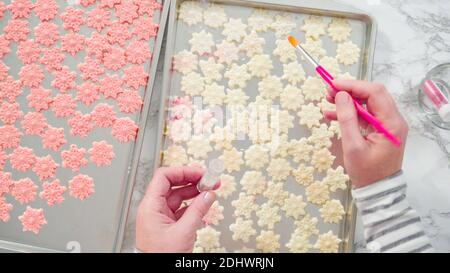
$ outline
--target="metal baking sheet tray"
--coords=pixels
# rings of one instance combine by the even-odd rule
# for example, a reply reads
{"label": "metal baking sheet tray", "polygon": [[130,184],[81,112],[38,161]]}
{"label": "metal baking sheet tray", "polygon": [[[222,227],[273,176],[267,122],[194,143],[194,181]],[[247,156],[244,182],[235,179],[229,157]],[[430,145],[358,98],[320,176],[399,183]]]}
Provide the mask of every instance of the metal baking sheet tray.
{"label": "metal baking sheet tray", "polygon": [[[359,79],[370,80],[371,76],[377,25],[373,18],[359,10],[328,0],[317,1],[313,0],[293,1],[294,0],[272,1],[219,0],[215,1],[202,1],[206,5],[211,2],[224,5],[228,18],[241,18],[245,20],[255,8],[262,8],[274,12],[287,12],[296,14],[299,27],[305,17],[312,15],[324,16],[328,21],[332,17],[342,17],[348,19],[352,27],[352,33],[350,39],[361,48],[361,57],[358,63],[342,71],[349,72]],[[180,84],[181,74],[172,72],[172,56],[178,52],[189,48],[188,41],[193,33],[205,28],[216,38],[220,36],[220,31],[201,25],[195,25],[190,27],[178,20],[176,11],[183,0],[173,0],[169,16],[163,84],[159,129],[160,135],[157,143],[155,169],[162,164],[163,155],[162,151],[167,147],[168,143],[165,133],[167,128],[166,119],[169,96],[181,95]],[[329,225],[319,221],[319,229],[321,233],[331,230],[342,239],[339,249],[340,252],[352,252],[356,215],[351,198],[350,188],[346,191],[332,194],[332,198],[340,199],[346,209],[346,215],[339,225]],[[225,247],[228,252],[232,252],[246,246],[255,249],[254,243],[248,245],[231,240],[231,233],[228,226],[235,221],[231,213],[231,200],[236,199],[240,190],[239,179],[245,170],[245,166],[235,176],[238,187],[237,191],[227,200],[219,200],[224,209],[224,220],[216,228],[222,232],[221,239],[221,246]],[[291,219],[282,218],[281,224],[276,225],[275,232],[281,235],[280,244],[280,252],[288,252],[285,246],[293,230]],[[322,39],[328,55],[335,56],[336,46],[326,34]],[[343,166],[340,142],[335,140],[331,152],[337,157],[335,163]],[[295,193],[304,195],[304,191],[299,189],[292,180],[284,189]],[[253,77],[245,90],[252,100],[255,95],[249,95],[249,90],[257,90],[257,80]],[[289,134],[289,138],[306,136],[305,131],[299,130]],[[304,34],[297,27],[292,34],[303,42]],[[303,62],[303,66],[308,76],[315,76],[313,69],[309,68],[307,63]],[[307,209],[311,215],[321,219],[317,208]],[[274,34],[258,34],[267,39],[275,39]],[[281,71],[281,63],[274,62],[274,71]],[[267,42],[264,54],[272,55],[273,48],[267,48]],[[220,153],[212,152],[209,157],[216,158]],[[243,148],[237,143],[236,149]],[[256,220],[254,214],[252,220]],[[310,242],[314,245],[314,239]]]}
{"label": "metal baking sheet tray", "polygon": [[[23,232],[21,224],[17,219],[25,207],[20,205],[11,198],[6,200],[14,205],[10,221],[6,222],[0,222],[0,249],[21,252],[120,252],[134,182],[143,141],[144,129],[147,120],[154,81],[170,4],[170,0],[163,0],[163,10],[154,13],[154,22],[161,24],[156,39],[151,39],[150,44],[153,54],[152,60],[146,63],[149,79],[146,87],[139,90],[144,102],[142,110],[134,115],[126,115],[132,119],[140,126],[136,141],[125,144],[121,144],[111,136],[110,129],[98,129],[83,139],[66,134],[68,142],[62,149],[66,149],[72,143],[89,149],[91,141],[105,140],[113,145],[116,157],[110,166],[99,168],[89,164],[81,169],[81,173],[91,176],[95,182],[95,194],[84,201],[77,200],[65,194],[66,200],[61,204],[49,208],[42,199],[38,198],[33,203],[33,207],[44,207],[45,215],[48,224],[43,227],[38,235],[28,232]],[[24,137],[21,145],[33,148],[38,155],[48,154],[48,150],[42,150],[40,139],[31,137]],[[17,75],[21,63],[14,54],[10,54],[2,60],[10,67],[10,73]],[[75,175],[70,169],[58,168],[57,177],[64,186]],[[46,110],[45,116],[53,126],[63,127],[67,133],[70,129],[65,121],[59,120]],[[39,181],[33,172],[21,173],[15,173],[7,164],[5,171],[13,173],[13,179],[29,177],[35,181]],[[74,69],[84,56],[67,57],[65,64]],[[58,1],[60,12],[73,1]],[[39,21],[33,14],[30,20],[30,27],[36,26]],[[20,97],[18,102],[22,105],[26,105],[26,95]],[[7,17],[0,20],[0,29],[3,29],[5,20],[10,18],[9,12]],[[82,26],[80,33],[87,35],[90,30]],[[60,162],[59,153],[51,153],[57,162]],[[50,88],[50,83],[47,79],[43,84],[46,88]],[[55,23],[62,24],[59,18]],[[119,116],[120,112],[116,109]]]}

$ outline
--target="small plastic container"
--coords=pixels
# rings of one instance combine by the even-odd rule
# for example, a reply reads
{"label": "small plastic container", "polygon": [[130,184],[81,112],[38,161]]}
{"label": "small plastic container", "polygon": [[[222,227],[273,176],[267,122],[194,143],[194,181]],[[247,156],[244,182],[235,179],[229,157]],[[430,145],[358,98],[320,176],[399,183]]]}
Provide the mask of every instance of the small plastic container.
{"label": "small plastic container", "polygon": [[427,119],[431,121],[435,125],[441,129],[450,130],[450,105],[449,101],[450,95],[450,63],[437,66],[430,71],[422,82],[419,88],[419,104]]}
{"label": "small plastic container", "polygon": [[217,184],[220,180],[220,176],[223,172],[224,170],[224,166],[223,162],[219,159],[212,159],[208,164],[208,166],[202,178],[198,184],[197,183],[197,188],[199,192],[207,191],[209,190],[213,190],[216,186]]}

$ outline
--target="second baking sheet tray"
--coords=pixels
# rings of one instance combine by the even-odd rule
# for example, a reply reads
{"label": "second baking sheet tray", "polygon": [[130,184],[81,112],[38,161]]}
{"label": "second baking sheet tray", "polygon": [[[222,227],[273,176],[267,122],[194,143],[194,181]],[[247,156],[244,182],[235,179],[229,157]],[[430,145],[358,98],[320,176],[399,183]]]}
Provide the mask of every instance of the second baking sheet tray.
{"label": "second baking sheet tray", "polygon": [[[305,18],[311,15],[323,16],[327,22],[336,17],[345,18],[349,21],[352,28],[350,40],[361,48],[361,57],[357,63],[345,68],[341,65],[342,72],[348,72],[357,78],[369,80],[371,76],[372,62],[376,30],[376,25],[371,17],[349,7],[343,6],[331,1],[231,1],[216,1],[202,2],[205,9],[209,3],[224,5],[228,18],[240,18],[245,22],[255,9],[265,9],[274,14],[289,13],[295,15],[297,26],[291,34],[301,41],[305,39],[304,33],[299,29]],[[181,74],[172,71],[172,57],[179,52],[190,48],[189,40],[194,32],[198,32],[204,29],[213,34],[215,40],[218,44],[223,38],[220,30],[207,27],[201,23],[190,26],[178,20],[177,13],[180,6],[184,1],[178,0],[172,2],[169,19],[166,58],[165,63],[163,97],[160,120],[160,138],[158,142],[157,157],[163,159],[163,150],[169,146],[170,142],[164,133],[167,129],[167,113],[169,97],[182,95],[181,88]],[[331,231],[342,239],[339,250],[343,252],[351,251],[355,221],[349,190],[334,192],[331,197],[342,201],[346,210],[346,215],[339,225],[330,225],[319,220],[319,226],[320,233]],[[229,226],[235,221],[232,212],[231,200],[235,200],[242,190],[239,184],[240,178],[247,169],[243,166],[240,171],[233,174],[238,185],[237,190],[228,200],[219,200],[220,205],[224,206],[224,218],[219,225],[214,227],[221,232],[221,245],[228,252],[237,251],[243,247],[255,249],[254,242],[248,244],[232,240]],[[275,232],[281,235],[280,242],[280,252],[287,252],[286,244],[293,230],[292,220],[283,217],[280,223],[276,225]],[[272,74],[280,75],[282,71],[282,65],[273,54],[275,36],[271,33],[257,34],[266,40],[264,54],[270,55],[274,63]],[[244,90],[252,102],[255,98],[259,81],[253,77]],[[328,56],[336,57],[336,46],[327,35],[321,37]],[[290,177],[286,184],[285,189],[289,192],[305,196],[305,192]],[[342,155],[339,141],[335,140],[331,150],[336,157],[335,166],[342,165]],[[308,131],[297,127],[289,132],[289,139],[309,136]],[[308,213],[312,216],[320,219],[320,214],[316,206],[308,206]],[[301,62],[308,76],[315,76],[313,69],[305,62]],[[208,159],[217,158],[222,152],[214,151],[208,154]],[[234,146],[240,151],[249,146],[237,142]],[[256,218],[253,214],[252,219],[256,227]],[[156,167],[160,166],[162,161],[156,161]],[[226,86],[225,79],[218,83]],[[241,55],[238,64],[241,64],[243,59]],[[314,244],[315,239],[311,239],[311,244]],[[293,122],[298,124],[298,118]],[[260,227],[257,228],[259,234]]]}

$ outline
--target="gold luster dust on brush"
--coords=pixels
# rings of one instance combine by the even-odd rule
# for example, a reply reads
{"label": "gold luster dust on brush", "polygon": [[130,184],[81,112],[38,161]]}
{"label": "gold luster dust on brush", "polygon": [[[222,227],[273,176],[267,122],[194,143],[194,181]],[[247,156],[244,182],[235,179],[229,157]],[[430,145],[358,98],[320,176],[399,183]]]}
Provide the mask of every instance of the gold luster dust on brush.
{"label": "gold luster dust on brush", "polygon": [[297,39],[290,35],[289,34],[288,39],[292,46],[296,47],[298,46],[298,42]]}

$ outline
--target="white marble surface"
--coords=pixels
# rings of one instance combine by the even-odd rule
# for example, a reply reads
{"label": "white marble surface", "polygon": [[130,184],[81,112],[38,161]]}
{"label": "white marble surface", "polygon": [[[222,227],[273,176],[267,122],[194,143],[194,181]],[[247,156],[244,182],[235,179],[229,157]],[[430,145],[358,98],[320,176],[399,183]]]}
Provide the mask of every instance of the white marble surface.
{"label": "white marble surface", "polygon": [[[432,67],[445,62],[450,62],[450,2],[446,0],[339,0],[338,2],[353,6],[373,15],[378,23],[378,34],[373,75],[374,80],[385,84],[394,96],[402,112],[410,124],[410,133],[407,145],[403,168],[409,186],[408,191],[408,199],[421,216],[428,235],[437,251],[450,252],[450,131],[439,130],[424,119],[420,112],[417,100],[417,86],[425,75]],[[144,193],[152,174],[156,122],[159,97],[154,96],[150,119],[147,127],[146,138],[140,164],[138,179],[134,192],[123,245],[123,251],[133,250],[134,242],[135,217],[138,204]],[[358,227],[356,239],[357,251],[364,251],[364,240]],[[157,86],[154,93],[158,93],[161,87]]]}

